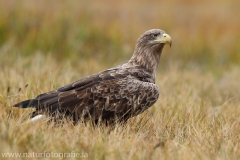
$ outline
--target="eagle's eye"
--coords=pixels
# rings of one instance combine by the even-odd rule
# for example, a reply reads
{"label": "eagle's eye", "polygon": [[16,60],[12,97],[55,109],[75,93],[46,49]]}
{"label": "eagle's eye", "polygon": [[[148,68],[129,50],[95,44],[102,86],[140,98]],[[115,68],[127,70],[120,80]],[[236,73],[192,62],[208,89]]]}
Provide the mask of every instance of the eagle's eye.
{"label": "eagle's eye", "polygon": [[159,35],[157,34],[152,34],[152,38],[156,39],[155,38]]}

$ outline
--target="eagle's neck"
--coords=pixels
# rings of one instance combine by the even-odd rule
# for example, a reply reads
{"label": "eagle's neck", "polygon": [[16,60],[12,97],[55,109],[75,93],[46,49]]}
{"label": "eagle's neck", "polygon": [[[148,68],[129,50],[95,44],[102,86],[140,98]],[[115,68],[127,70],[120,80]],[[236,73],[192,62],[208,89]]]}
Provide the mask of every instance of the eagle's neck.
{"label": "eagle's neck", "polygon": [[147,69],[153,73],[156,74],[156,70],[159,63],[162,52],[163,46],[162,44],[161,46],[157,47],[158,48],[154,47],[154,49],[145,47],[136,47],[136,48],[131,59],[129,61],[130,64],[136,66],[141,66]]}

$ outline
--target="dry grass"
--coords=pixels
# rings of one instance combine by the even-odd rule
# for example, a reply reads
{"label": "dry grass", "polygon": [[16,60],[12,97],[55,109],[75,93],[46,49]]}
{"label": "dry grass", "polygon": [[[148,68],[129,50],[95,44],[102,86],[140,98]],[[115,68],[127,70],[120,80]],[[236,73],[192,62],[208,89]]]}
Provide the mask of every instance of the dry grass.
{"label": "dry grass", "polygon": [[[167,1],[161,2],[155,1],[151,3],[143,1],[134,2],[122,1],[110,1],[91,3],[87,4],[81,1],[44,1],[38,2],[30,0],[23,1],[0,1],[0,126],[0,159],[13,159],[2,157],[2,153],[40,153],[49,152],[60,153],[64,153],[78,152],[89,156],[81,159],[185,159],[240,159],[240,153],[240,65],[239,47],[240,39],[238,32],[240,26],[237,0],[210,2],[206,1],[198,2],[184,0],[180,2]],[[114,66],[130,58],[136,40],[141,33],[150,28],[161,28],[167,31],[173,39],[173,45],[171,49],[165,47],[157,75],[157,83],[161,91],[160,97],[157,103],[143,114],[129,120],[125,126],[118,125],[112,130],[105,126],[94,127],[89,124],[80,123],[75,126],[66,121],[61,125],[48,124],[43,121],[29,124],[21,124],[27,120],[30,110],[23,110],[16,108],[11,108],[13,104],[19,101],[34,97],[39,94],[56,88],[69,83],[77,79]],[[22,157],[17,159],[27,159]]]}

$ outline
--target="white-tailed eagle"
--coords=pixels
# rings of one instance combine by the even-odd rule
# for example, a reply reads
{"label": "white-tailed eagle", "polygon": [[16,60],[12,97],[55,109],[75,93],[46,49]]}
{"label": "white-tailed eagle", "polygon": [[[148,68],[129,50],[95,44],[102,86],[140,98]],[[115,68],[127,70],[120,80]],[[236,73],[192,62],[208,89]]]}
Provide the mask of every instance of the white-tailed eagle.
{"label": "white-tailed eagle", "polygon": [[96,122],[100,120],[105,121],[117,120],[124,121],[133,116],[140,114],[154,104],[157,100],[159,96],[159,88],[155,83],[156,71],[162,52],[162,50],[165,44],[172,45],[171,37],[162,30],[158,29],[147,30],[144,34],[143,33],[137,41],[133,55],[129,61],[121,65],[78,80],[70,84],[49,92],[38,95],[36,98],[23,101],[14,105],[14,107],[27,108],[31,107],[36,109],[31,115],[32,118],[39,115],[47,115],[54,118],[64,116],[71,117],[74,121],[90,119]]}

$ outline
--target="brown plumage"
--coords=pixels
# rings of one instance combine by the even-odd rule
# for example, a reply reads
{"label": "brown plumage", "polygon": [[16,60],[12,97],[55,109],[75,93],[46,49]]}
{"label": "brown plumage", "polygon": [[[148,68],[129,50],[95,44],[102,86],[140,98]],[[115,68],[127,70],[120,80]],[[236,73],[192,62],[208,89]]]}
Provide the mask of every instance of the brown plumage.
{"label": "brown plumage", "polygon": [[132,57],[127,63],[101,72],[76,81],[59,89],[39,95],[34,99],[27,100],[14,105],[16,107],[27,108],[29,107],[36,108],[36,111],[32,113],[32,117],[41,114],[47,114],[52,117],[61,116],[63,115],[72,117],[74,121],[90,119],[96,121],[100,119],[104,121],[117,120],[126,120],[131,117],[140,114],[154,104],[157,100],[159,96],[159,89],[155,83],[156,71],[157,65],[158,65],[164,44],[171,44],[171,38],[163,31],[159,29],[153,29],[145,32],[138,40]]}

